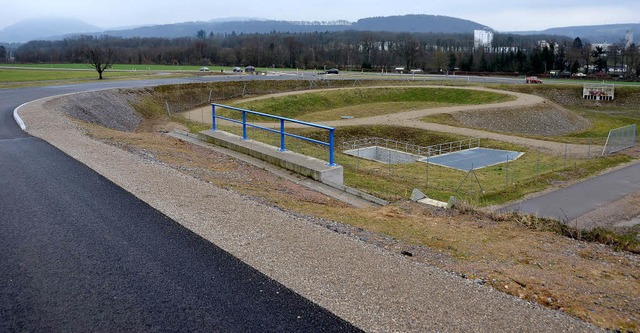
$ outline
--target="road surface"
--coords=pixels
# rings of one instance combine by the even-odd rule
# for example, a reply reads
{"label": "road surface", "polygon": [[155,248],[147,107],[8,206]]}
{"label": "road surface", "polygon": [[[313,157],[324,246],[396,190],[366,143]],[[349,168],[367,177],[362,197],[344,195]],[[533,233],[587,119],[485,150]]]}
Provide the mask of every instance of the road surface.
{"label": "road surface", "polygon": [[128,82],[0,90],[0,331],[149,331],[266,332],[358,331],[357,328],[271,279],[193,233],[43,140],[28,135],[17,126],[12,116],[14,108],[27,101],[41,97],[84,90],[181,82],[187,80],[164,80],[151,82]]}
{"label": "road surface", "polygon": [[552,192],[503,208],[501,211],[516,211],[554,219],[565,222],[571,221],[581,216],[622,198],[630,194],[640,191],[640,163],[635,163],[628,166]]}

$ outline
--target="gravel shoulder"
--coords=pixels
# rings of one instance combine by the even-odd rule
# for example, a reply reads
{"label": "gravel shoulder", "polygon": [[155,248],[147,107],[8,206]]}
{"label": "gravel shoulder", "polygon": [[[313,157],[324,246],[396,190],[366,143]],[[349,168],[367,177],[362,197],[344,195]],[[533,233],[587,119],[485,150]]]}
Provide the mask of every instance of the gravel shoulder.
{"label": "gravel shoulder", "polygon": [[121,149],[90,139],[66,116],[56,109],[44,106],[45,99],[21,107],[20,112],[30,134],[42,138],[88,166],[179,223],[286,286],[361,328],[369,332],[486,331],[568,332],[599,331],[595,327],[561,313],[507,295],[430,266],[410,261],[404,257],[329,230],[308,222],[306,217],[296,215],[191,177],[160,163],[150,161]]}

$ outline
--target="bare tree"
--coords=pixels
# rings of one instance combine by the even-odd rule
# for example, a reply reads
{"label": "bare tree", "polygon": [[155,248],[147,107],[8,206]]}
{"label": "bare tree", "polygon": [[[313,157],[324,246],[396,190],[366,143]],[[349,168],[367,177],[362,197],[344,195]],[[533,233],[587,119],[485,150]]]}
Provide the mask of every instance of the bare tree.
{"label": "bare tree", "polygon": [[111,68],[113,64],[115,59],[113,50],[111,48],[103,49],[99,46],[89,47],[86,52],[86,57],[89,62],[90,66],[94,68],[98,72],[100,81],[103,79],[103,73],[106,69]]}

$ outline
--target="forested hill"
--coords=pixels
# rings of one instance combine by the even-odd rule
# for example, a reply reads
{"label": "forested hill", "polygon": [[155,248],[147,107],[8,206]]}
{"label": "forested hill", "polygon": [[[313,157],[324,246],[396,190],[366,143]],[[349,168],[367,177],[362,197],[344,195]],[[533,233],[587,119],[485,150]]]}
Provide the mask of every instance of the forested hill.
{"label": "forested hill", "polygon": [[622,41],[627,31],[632,32],[636,39],[640,36],[640,24],[632,24],[615,24],[595,26],[577,26],[569,27],[553,28],[542,31],[545,34],[573,36],[580,36],[581,38],[593,43],[601,43],[605,42],[612,43],[618,43]]}
{"label": "forested hill", "polygon": [[378,17],[361,19],[352,25],[350,29],[365,31],[409,32],[424,32],[447,33],[471,33],[477,29],[485,29],[488,27],[472,21],[445,16],[425,15],[406,15],[402,16]]}
{"label": "forested hill", "polygon": [[195,36],[198,31],[203,30],[208,34],[253,33],[287,32],[292,33],[321,32],[333,32],[350,30],[369,31],[410,32],[464,33],[471,33],[475,29],[480,29],[486,27],[478,23],[467,20],[444,16],[428,15],[406,15],[404,16],[378,17],[361,19],[354,23],[346,21],[320,22],[298,22],[267,20],[235,21],[223,22],[191,22],[175,24],[141,27],[133,29],[104,31],[104,34],[112,36],[129,37],[158,37],[171,38]]}

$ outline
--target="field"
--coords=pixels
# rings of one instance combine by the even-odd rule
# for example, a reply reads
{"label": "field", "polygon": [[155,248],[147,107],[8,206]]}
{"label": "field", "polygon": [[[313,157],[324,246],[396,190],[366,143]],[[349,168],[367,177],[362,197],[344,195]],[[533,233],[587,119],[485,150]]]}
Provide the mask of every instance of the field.
{"label": "field", "polygon": [[[134,126],[135,130],[114,130],[107,116],[98,126],[90,117],[80,124],[93,137],[128,150],[144,158],[163,163],[194,177],[296,213],[315,217],[310,221],[394,252],[411,253],[410,259],[433,265],[523,299],[566,312],[603,328],[636,331],[640,328],[639,289],[640,265],[638,241],[634,233],[622,235],[581,231],[559,223],[526,216],[486,213],[472,206],[504,202],[531,192],[575,181],[636,157],[622,154],[604,158],[564,157],[562,153],[543,150],[539,156],[536,147],[483,139],[483,146],[525,151],[525,156],[510,165],[508,178],[500,165],[477,171],[484,193],[473,183],[460,184],[465,174],[441,168],[429,168],[429,189],[425,188],[426,169],[413,166],[386,165],[337,154],[338,163],[344,166],[347,184],[394,201],[391,205],[379,208],[357,209],[276,177],[264,171],[206,149],[167,137],[162,133],[175,128],[196,130],[210,127],[199,122],[206,118],[206,110],[168,115],[165,101],[188,105],[207,96],[213,91],[217,101],[240,104],[244,88],[252,93],[248,97],[309,89],[309,85],[298,82],[262,83],[250,82],[151,88],[137,91],[133,105],[142,117],[142,122]],[[464,138],[461,134],[428,131],[395,123],[368,125],[340,126],[337,135],[340,142],[362,137],[379,136],[425,145]],[[301,116],[311,119],[320,114],[329,120],[346,113],[362,115],[352,121],[365,119],[367,109],[344,102],[360,93],[352,89],[352,94],[324,96],[336,104],[329,108],[320,107]],[[444,199],[453,193],[471,203],[449,211],[427,208],[405,200],[415,186],[424,190],[431,196]],[[404,110],[416,108],[433,109],[462,103],[458,96],[434,101],[418,101],[411,106],[399,102],[377,101],[368,106],[379,116],[400,116],[401,112],[384,112],[390,106]],[[565,133],[540,140],[562,147],[567,137],[584,135],[595,140],[609,122],[605,117],[593,117],[588,128],[579,133]],[[68,96],[68,104],[83,103],[101,97],[106,101],[127,98],[114,93],[101,92],[86,96]],[[293,141],[287,147],[326,159],[326,150]],[[93,112],[108,113],[116,121],[123,121],[117,106],[107,104]],[[574,108],[555,98],[556,103],[573,114],[584,112],[587,107]],[[250,137],[273,143],[276,138],[251,130]],[[353,82],[332,82],[332,87],[353,88]],[[553,88],[544,86],[545,94],[555,93]],[[461,194],[452,192],[458,187],[464,189]],[[622,106],[628,100],[623,96],[619,102]],[[320,133],[311,132],[305,134],[321,137]],[[540,91],[531,90],[526,92],[543,95]],[[635,119],[629,106],[630,119]],[[228,131],[238,131],[229,125]]]}
{"label": "field", "polygon": [[[0,65],[0,88],[55,84],[67,84],[78,83],[90,80],[98,80],[97,72],[87,64],[13,64],[4,66]],[[138,65],[116,64],[111,68],[104,71],[104,80],[140,79],[152,77],[155,78],[166,78],[197,75],[217,75],[222,70],[229,72],[233,71],[231,67],[225,67],[211,66],[209,72],[200,72],[199,69],[204,66],[180,66],[158,65]]]}

